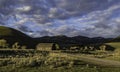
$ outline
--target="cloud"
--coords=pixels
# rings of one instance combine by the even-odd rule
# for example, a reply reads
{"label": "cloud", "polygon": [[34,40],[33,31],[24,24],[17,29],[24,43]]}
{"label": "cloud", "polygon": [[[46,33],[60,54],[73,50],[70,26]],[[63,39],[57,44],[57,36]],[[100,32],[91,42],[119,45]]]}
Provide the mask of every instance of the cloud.
{"label": "cloud", "polygon": [[[110,4],[106,1],[108,0],[90,0],[92,1],[86,0],[73,0],[75,1],[71,0],[10,0],[12,1],[6,0],[1,0],[1,6],[2,10],[1,8],[0,13],[4,14],[8,14],[6,15],[11,14],[9,15],[18,13],[22,14],[31,15],[34,17],[33,18],[39,22],[44,23],[51,20],[48,19],[66,19],[72,17],[74,17],[85,14],[86,13],[93,12],[91,11],[102,9],[104,9]],[[37,20],[38,16],[37,18],[33,16],[33,15],[39,15],[43,16],[38,18],[40,19],[43,19],[44,21],[45,22]]]}
{"label": "cloud", "polygon": [[24,7],[20,7],[16,8],[16,11],[23,11],[24,12],[32,10],[31,9],[31,7],[29,6],[22,6]]}
{"label": "cloud", "polygon": [[0,0],[0,25],[3,25],[12,27],[27,33],[28,34],[35,37],[50,35],[50,36],[55,35],[59,35],[63,34],[64,35],[71,36],[82,35],[92,37],[100,36],[107,37],[114,37],[118,36],[120,32],[119,27],[120,27],[119,22],[120,24],[119,18],[120,20],[120,13],[119,15],[120,9],[120,1],[118,0]]}

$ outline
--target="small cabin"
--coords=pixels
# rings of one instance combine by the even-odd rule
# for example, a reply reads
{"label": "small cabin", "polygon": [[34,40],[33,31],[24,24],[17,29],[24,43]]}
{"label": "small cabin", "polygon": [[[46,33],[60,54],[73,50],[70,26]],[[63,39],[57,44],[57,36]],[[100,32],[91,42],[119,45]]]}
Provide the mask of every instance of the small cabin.
{"label": "small cabin", "polygon": [[46,51],[50,51],[59,49],[59,45],[55,43],[39,43],[36,47],[37,50]]}

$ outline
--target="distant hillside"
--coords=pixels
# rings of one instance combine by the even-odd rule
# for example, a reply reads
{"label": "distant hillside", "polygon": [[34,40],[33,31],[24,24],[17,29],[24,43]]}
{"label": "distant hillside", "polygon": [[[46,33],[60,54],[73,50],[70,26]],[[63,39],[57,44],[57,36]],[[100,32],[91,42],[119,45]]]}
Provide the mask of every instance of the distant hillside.
{"label": "distant hillside", "polygon": [[65,44],[78,44],[85,45],[90,44],[103,43],[108,42],[112,39],[110,38],[106,38],[98,37],[92,38],[81,36],[69,37],[62,35],[64,36],[46,36],[38,38],[35,38],[35,41],[40,42],[48,43],[55,42],[53,43],[58,43],[62,44],[60,43]]}
{"label": "distant hillside", "polygon": [[22,45],[26,45],[28,49],[29,48],[35,48],[38,43],[51,43],[66,44],[74,44],[85,45],[89,44],[104,43],[112,40],[110,39],[112,38],[106,38],[108,39],[100,37],[91,38],[83,36],[68,37],[63,35],[59,36],[46,36],[38,38],[32,38],[23,33],[19,31],[8,27],[0,26],[0,39],[6,39],[10,45],[14,44],[15,42],[19,42],[21,46]]}
{"label": "distant hillside", "polygon": [[117,37],[111,40],[111,42],[120,42],[120,36]]}
{"label": "distant hillside", "polygon": [[26,45],[28,49],[29,48],[33,48],[35,43],[34,41],[33,43],[33,39],[30,37],[19,31],[8,27],[0,26],[0,39],[4,39],[8,41],[7,42],[11,45],[15,43],[15,42],[19,42],[20,45]]}
{"label": "distant hillside", "polygon": [[12,34],[12,29],[6,27],[0,26],[0,36],[12,36],[13,32]]}

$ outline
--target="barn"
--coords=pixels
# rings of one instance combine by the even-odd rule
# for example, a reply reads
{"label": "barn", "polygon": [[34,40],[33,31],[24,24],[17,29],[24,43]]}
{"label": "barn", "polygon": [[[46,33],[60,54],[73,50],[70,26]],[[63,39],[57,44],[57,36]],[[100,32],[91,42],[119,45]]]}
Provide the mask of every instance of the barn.
{"label": "barn", "polygon": [[59,49],[59,45],[54,43],[39,43],[36,47],[37,50],[46,51],[50,51]]}

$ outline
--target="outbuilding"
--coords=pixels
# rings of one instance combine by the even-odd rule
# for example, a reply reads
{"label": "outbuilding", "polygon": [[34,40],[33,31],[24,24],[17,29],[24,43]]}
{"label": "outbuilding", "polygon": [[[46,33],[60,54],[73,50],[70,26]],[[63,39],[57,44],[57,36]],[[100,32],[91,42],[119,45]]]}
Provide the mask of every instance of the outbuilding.
{"label": "outbuilding", "polygon": [[37,50],[46,51],[50,51],[59,49],[59,45],[55,43],[39,43],[36,47]]}

